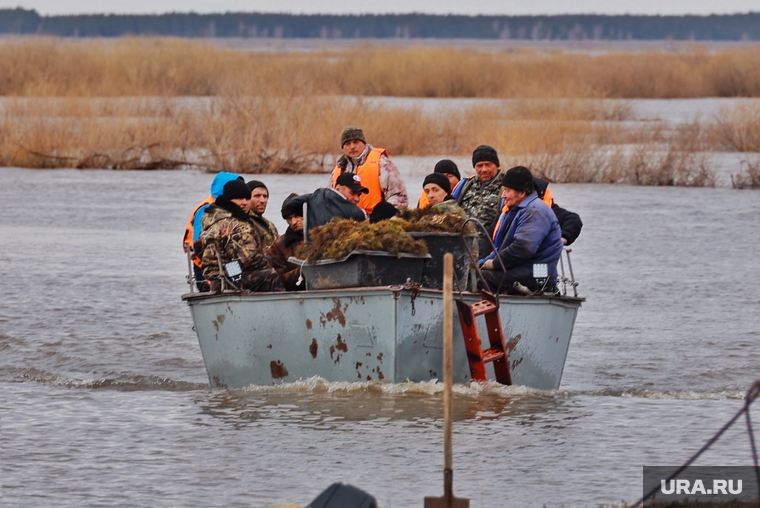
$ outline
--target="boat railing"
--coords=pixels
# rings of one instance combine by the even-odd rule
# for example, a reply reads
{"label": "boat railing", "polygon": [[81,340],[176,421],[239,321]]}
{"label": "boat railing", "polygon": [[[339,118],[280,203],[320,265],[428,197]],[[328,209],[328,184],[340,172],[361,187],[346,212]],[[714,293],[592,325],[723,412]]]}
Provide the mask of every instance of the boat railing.
{"label": "boat railing", "polygon": [[563,248],[563,252],[567,260],[569,272],[569,278],[565,273],[565,268],[562,254],[560,257],[560,270],[561,274],[559,280],[562,287],[562,295],[567,297],[567,289],[568,285],[572,288],[573,296],[577,298],[578,296],[578,287],[579,283],[575,280],[570,255],[573,249],[567,248]]}

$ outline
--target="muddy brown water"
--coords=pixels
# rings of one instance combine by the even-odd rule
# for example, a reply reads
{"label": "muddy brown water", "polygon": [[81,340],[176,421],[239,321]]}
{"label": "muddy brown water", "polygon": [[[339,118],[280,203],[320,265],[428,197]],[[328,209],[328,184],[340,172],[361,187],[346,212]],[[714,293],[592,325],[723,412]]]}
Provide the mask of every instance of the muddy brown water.
{"label": "muddy brown water", "polygon": [[[0,169],[0,273],[3,289],[0,304],[0,454],[3,506],[259,506],[290,503],[305,505],[333,481],[348,482],[373,494],[384,508],[422,506],[424,496],[442,495],[442,392],[439,384],[326,383],[315,378],[287,386],[224,390],[210,389],[188,309],[179,297],[185,290],[186,260],[179,247],[187,214],[206,194],[212,176],[196,172],[138,172]],[[585,227],[573,251],[574,269],[587,300],[579,314],[560,391],[543,391],[495,386],[457,386],[455,395],[454,484],[456,496],[470,498],[473,507],[591,506],[628,503],[641,496],[642,465],[679,465],[739,409],[745,388],[760,375],[760,192],[746,190],[633,187],[598,185],[552,185],[558,203],[581,214]],[[699,461],[699,465],[750,465],[749,439],[741,425],[730,431]],[[327,176],[262,176],[273,194],[268,214],[284,230],[278,207],[288,192],[309,192],[326,181]],[[425,171],[402,163],[411,194],[416,198]]]}

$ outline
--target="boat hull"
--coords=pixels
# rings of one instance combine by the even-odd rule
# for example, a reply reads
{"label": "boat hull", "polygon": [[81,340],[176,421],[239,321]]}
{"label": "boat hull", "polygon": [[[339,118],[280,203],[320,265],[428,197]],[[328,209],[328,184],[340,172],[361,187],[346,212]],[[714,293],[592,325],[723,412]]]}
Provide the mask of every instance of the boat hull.
{"label": "boat hull", "polygon": [[[291,382],[317,376],[329,381],[356,381],[383,380],[396,383],[406,381],[425,381],[442,378],[443,344],[442,337],[443,299],[441,291],[403,289],[399,287],[383,287],[314,291],[291,293],[205,295],[197,293],[183,296],[189,305],[211,385],[215,387],[237,388],[252,385],[268,385]],[[581,299],[548,297],[501,297],[499,311],[508,351],[513,383],[543,389],[555,389],[559,387],[575,320],[581,303]],[[454,382],[463,383],[470,381],[470,372],[455,306],[454,343]],[[480,337],[487,341],[484,318],[478,318]],[[470,294],[464,298],[471,303],[479,300],[479,296]],[[494,379],[493,369],[488,365],[489,378]]]}

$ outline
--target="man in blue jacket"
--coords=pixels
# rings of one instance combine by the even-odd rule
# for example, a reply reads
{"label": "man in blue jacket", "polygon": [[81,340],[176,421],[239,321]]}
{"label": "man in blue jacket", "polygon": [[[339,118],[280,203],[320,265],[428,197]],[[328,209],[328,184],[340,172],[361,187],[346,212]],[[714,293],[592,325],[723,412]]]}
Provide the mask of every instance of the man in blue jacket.
{"label": "man in blue jacket", "polygon": [[[557,217],[550,207],[539,198],[534,188],[533,177],[528,169],[519,165],[510,169],[505,173],[501,181],[502,197],[510,209],[506,218],[507,231],[501,243],[497,246],[498,254],[492,253],[487,257],[481,267],[484,280],[488,288],[495,292],[499,287],[509,293],[516,294],[520,293],[514,286],[518,282],[532,291],[539,289],[533,276],[533,264],[548,264],[549,280],[546,285],[552,291],[557,281],[557,264],[563,249],[562,237]],[[501,263],[496,259],[496,255],[500,257]]]}

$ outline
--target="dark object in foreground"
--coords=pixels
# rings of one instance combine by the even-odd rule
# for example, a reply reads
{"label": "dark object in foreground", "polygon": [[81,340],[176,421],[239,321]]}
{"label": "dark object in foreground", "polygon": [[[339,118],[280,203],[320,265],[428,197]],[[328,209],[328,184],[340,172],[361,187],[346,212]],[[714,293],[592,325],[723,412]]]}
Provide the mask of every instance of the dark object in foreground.
{"label": "dark object in foreground", "polygon": [[424,508],[469,508],[469,499],[457,498],[453,495],[453,471],[449,469],[444,471],[444,495],[441,497],[424,497]]}
{"label": "dark object in foreground", "polygon": [[334,483],[313,500],[306,508],[378,508],[374,497],[359,489],[350,485],[339,483]]}
{"label": "dark object in foreground", "polygon": [[444,497],[424,497],[424,508],[469,508],[469,499],[463,499],[455,498],[453,494],[453,465],[452,458],[453,444],[452,440],[453,428],[453,396],[452,392],[453,378],[453,294],[454,256],[450,253],[446,253],[443,260],[443,291],[444,301],[443,336],[444,356],[443,361],[444,383]]}

